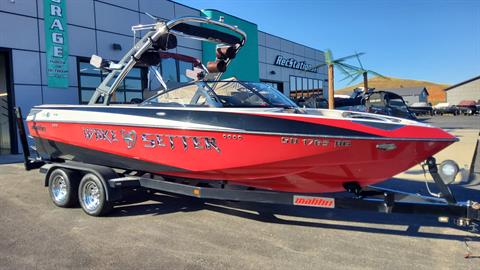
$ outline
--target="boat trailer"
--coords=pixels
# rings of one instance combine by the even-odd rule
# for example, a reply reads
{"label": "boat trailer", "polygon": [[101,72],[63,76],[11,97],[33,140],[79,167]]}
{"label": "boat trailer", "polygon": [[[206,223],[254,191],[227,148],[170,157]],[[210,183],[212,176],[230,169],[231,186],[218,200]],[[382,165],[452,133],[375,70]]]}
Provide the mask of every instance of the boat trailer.
{"label": "boat trailer", "polygon": [[[72,161],[60,160],[47,160],[40,157],[32,158],[31,156],[21,112],[19,108],[15,108],[15,112],[19,133],[24,154],[24,164],[26,170],[40,169],[40,172],[45,174],[45,186],[49,188],[50,194],[54,203],[61,207],[69,207],[79,202],[85,212],[90,215],[97,216],[105,215],[112,209],[113,203],[122,199],[124,189],[137,189],[142,188],[157,191],[168,194],[183,195],[203,199],[208,199],[296,206],[303,207],[319,208],[360,210],[387,213],[420,214],[437,216],[440,222],[452,222],[459,226],[475,226],[480,220],[480,203],[472,201],[461,202],[457,201],[448,186],[445,177],[441,175],[435,159],[431,157],[426,161],[426,165],[436,187],[440,192],[436,194],[430,192],[432,196],[426,196],[373,186],[361,187],[354,182],[344,184],[345,192],[324,194],[304,194],[263,190],[232,185],[225,181],[215,181],[171,178],[139,171],[119,170],[108,167]],[[89,185],[90,189],[80,188]]]}

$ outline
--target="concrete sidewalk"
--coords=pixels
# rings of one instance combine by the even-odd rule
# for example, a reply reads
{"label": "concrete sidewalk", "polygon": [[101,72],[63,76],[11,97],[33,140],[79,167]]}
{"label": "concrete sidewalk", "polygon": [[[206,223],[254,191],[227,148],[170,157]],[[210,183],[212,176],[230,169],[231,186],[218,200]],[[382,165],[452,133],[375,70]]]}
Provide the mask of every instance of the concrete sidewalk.
{"label": "concrete sidewalk", "polygon": [[[452,129],[446,130],[459,138],[459,142],[454,143],[434,156],[436,158],[438,163],[448,159],[453,160],[459,164],[460,172],[457,176],[455,183],[466,183],[471,180],[470,178],[473,167],[474,160],[479,137],[480,130],[476,129]],[[416,165],[416,166],[402,173],[395,176],[395,178],[409,179],[412,180],[424,181],[424,174],[421,165]]]}

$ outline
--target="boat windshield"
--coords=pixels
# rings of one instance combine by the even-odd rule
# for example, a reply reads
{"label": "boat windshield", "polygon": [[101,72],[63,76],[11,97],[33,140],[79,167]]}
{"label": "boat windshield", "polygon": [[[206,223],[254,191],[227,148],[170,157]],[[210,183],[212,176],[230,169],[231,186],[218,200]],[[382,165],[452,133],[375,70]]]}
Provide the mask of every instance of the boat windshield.
{"label": "boat windshield", "polygon": [[407,111],[408,111],[408,108],[403,100],[404,99],[397,98],[399,99],[390,99],[389,102],[390,106],[394,107],[400,110]]}
{"label": "boat windshield", "polygon": [[[220,101],[224,107],[272,107],[293,108],[297,108],[296,104],[274,88],[264,83],[249,82],[231,81],[218,81],[212,91],[219,97]],[[208,84],[212,85],[215,83],[210,83]]]}
{"label": "boat windshield", "polygon": [[182,87],[165,90],[144,101],[141,105],[195,107],[199,106],[204,107],[270,107],[293,108],[298,108],[296,104],[274,88],[263,83],[247,82],[229,80],[227,81],[215,81],[190,83]]}

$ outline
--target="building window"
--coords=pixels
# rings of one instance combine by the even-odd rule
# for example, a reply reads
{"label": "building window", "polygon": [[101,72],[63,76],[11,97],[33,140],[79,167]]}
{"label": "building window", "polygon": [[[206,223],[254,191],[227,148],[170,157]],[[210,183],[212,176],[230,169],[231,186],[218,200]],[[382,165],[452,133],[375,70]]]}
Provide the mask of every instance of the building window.
{"label": "building window", "polygon": [[[111,103],[127,103],[138,102],[139,100],[143,100],[143,92],[145,80],[145,68],[135,67],[134,66],[117,89],[111,100]],[[90,99],[93,95],[96,89],[109,73],[107,73],[95,68],[89,64],[88,60],[84,59],[79,59],[79,80],[80,102],[84,104],[88,103]]]}
{"label": "building window", "polygon": [[279,91],[283,93],[284,91],[283,84],[282,82],[278,82],[272,81],[261,80],[262,83],[266,84]]}
{"label": "building window", "polygon": [[303,88],[302,83],[302,78],[298,77],[296,77],[296,90],[299,91],[300,89],[300,92]]}
{"label": "building window", "polygon": [[290,96],[292,99],[307,98],[312,95],[317,94],[322,95],[323,93],[322,85],[321,80],[312,78],[308,78],[296,76],[290,76]]}
{"label": "building window", "polygon": [[172,82],[177,82],[179,81],[178,76],[177,64],[175,59],[171,58],[165,58],[161,60],[161,70],[162,76],[165,82],[165,83]]}
{"label": "building window", "polygon": [[148,98],[153,95],[157,92],[164,89],[157,78],[156,71],[158,71],[161,75],[163,80],[169,89],[170,88],[176,87],[189,82],[193,80],[186,76],[186,70],[193,70],[194,66],[193,62],[185,61],[177,59],[170,57],[166,58],[162,58],[160,64],[157,66],[149,66],[147,74],[147,90],[144,94],[144,98]]}
{"label": "building window", "polygon": [[179,73],[180,82],[185,83],[190,81],[193,80],[186,76],[186,70],[193,70],[193,63],[180,60],[178,62],[179,69],[178,67]]}
{"label": "building window", "polygon": [[290,91],[294,91],[298,88],[296,88],[296,83],[295,76],[290,76]]}

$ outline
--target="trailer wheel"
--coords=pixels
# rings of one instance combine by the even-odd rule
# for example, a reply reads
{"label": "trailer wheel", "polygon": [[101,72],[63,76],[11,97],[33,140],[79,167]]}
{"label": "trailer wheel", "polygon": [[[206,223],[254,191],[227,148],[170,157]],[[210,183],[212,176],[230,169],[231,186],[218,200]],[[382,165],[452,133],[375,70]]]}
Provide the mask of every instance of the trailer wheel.
{"label": "trailer wheel", "polygon": [[77,204],[78,181],[77,176],[73,171],[65,169],[55,169],[50,173],[48,181],[48,187],[50,196],[53,202],[56,206],[66,208],[71,207]]}
{"label": "trailer wheel", "polygon": [[107,214],[112,208],[112,204],[106,200],[106,192],[104,187],[100,179],[95,175],[91,173],[87,173],[82,179],[79,186],[78,193],[78,198],[82,208],[88,215],[97,216],[102,216]]}

